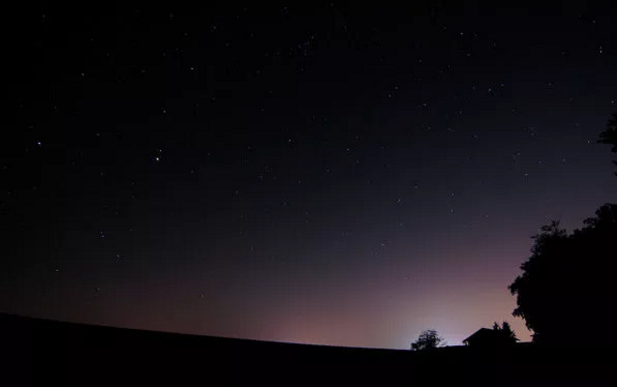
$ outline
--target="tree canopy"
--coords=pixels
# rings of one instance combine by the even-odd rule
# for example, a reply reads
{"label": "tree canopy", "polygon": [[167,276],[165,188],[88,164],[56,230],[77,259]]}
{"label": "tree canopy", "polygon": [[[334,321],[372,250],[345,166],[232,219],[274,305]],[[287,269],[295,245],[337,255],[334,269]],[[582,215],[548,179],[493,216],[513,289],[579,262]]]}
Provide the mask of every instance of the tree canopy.
{"label": "tree canopy", "polygon": [[510,325],[507,321],[504,321],[500,327],[496,321],[493,326],[493,330],[499,332],[499,336],[502,343],[507,345],[512,344],[516,344],[516,342],[520,340],[517,338],[515,333],[512,329]]}
{"label": "tree canopy", "polygon": [[[533,341],[538,343],[559,344],[569,341],[583,345],[598,345],[596,334],[593,339],[588,339],[590,333],[597,331],[599,325],[612,321],[612,308],[617,295],[617,289],[614,285],[614,277],[617,267],[617,204],[606,204],[598,209],[595,216],[584,221],[585,227],[570,234],[555,221],[541,228],[540,233],[534,236],[534,243],[531,257],[521,265],[522,273],[508,286],[511,293],[517,297],[517,306],[512,314],[523,318],[528,328],[534,331]],[[616,341],[615,337],[606,337],[605,341]]]}
{"label": "tree canopy", "polygon": [[431,350],[445,345],[444,339],[440,336],[438,334],[436,330],[426,330],[421,333],[416,341],[411,343],[411,349],[415,351]]}
{"label": "tree canopy", "polygon": [[[601,133],[599,142],[605,144],[613,145],[611,149],[613,153],[617,153],[617,113],[613,114],[613,118],[609,120],[606,126],[606,130]],[[617,160],[612,162],[617,165]],[[614,173],[617,175],[617,172]]]}

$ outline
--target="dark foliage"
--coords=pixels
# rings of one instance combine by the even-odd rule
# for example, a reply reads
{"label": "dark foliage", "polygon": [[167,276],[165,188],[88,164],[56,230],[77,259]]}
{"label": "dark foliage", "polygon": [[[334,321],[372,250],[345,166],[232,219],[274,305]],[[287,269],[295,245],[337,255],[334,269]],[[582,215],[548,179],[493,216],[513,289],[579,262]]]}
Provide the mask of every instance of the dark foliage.
{"label": "dark foliage", "polygon": [[437,330],[426,330],[421,333],[416,341],[411,343],[411,349],[415,351],[431,350],[445,345],[444,339],[438,335]]}
{"label": "dark foliage", "polygon": [[608,345],[617,341],[614,335],[602,335],[600,326],[612,322],[614,301],[617,295],[617,289],[614,285],[614,278],[617,267],[617,204],[607,204],[596,210],[596,217],[585,220],[584,227],[569,234],[555,221],[541,228],[541,232],[533,237],[535,241],[530,258],[520,266],[523,271],[508,288],[517,298],[517,307],[512,314],[523,318],[528,328],[534,331],[533,342],[551,345],[590,345]]}
{"label": "dark foliage", "polygon": [[514,344],[520,340],[516,336],[515,332],[512,329],[510,325],[507,321],[503,321],[501,328],[496,321],[493,326],[493,330],[499,331],[499,336],[503,344],[507,345]]}
{"label": "dark foliage", "polygon": [[[617,113],[613,114],[613,118],[608,121],[607,126],[605,131],[600,134],[600,138],[599,142],[605,144],[612,145],[612,152],[617,153]],[[612,162],[617,165],[617,160]],[[614,173],[617,175],[617,172]]]}

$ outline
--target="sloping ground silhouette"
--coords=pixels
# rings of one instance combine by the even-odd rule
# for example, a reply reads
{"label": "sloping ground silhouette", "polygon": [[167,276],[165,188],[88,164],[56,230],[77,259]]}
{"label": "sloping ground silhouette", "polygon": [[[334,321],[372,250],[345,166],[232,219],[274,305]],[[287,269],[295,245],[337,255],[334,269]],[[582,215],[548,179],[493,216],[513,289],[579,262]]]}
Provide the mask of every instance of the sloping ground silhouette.
{"label": "sloping ground silhouette", "polygon": [[290,385],[317,383],[321,385],[366,383],[384,385],[396,384],[479,385],[604,385],[615,380],[613,370],[615,357],[611,348],[589,348],[577,347],[545,348],[527,344],[519,344],[509,349],[480,350],[467,347],[448,347],[425,353],[400,350],[366,349],[280,343],[156,332],[78,324],[0,314],[0,337],[2,341],[2,366],[5,370],[3,380],[9,385],[115,386],[134,385],[245,385],[249,384]]}

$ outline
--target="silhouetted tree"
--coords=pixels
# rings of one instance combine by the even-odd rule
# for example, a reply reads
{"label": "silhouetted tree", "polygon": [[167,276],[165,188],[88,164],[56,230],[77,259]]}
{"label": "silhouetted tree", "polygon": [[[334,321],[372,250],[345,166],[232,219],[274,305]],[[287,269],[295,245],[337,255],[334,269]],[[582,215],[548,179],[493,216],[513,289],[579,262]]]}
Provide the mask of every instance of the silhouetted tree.
{"label": "silhouetted tree", "polygon": [[411,349],[415,351],[429,350],[437,348],[446,344],[443,338],[439,336],[436,330],[426,330],[421,333],[416,341],[411,343]]}
{"label": "silhouetted tree", "polygon": [[505,344],[514,344],[519,340],[516,336],[510,325],[506,320],[502,324],[501,328],[499,330],[503,339]]}
{"label": "silhouetted tree", "polygon": [[[607,204],[596,210],[596,217],[585,220],[583,229],[576,230],[570,235],[555,221],[541,228],[541,232],[533,237],[535,241],[530,258],[520,266],[523,271],[509,286],[511,293],[517,297],[517,307],[512,314],[523,318],[528,328],[534,331],[533,342],[552,345],[561,344],[572,339],[574,344],[587,345],[598,345],[597,339],[598,326],[612,320],[613,305],[617,296],[617,289],[614,285],[614,274],[617,267],[617,204]],[[605,335],[605,342],[617,340],[613,335]],[[589,333],[595,333],[592,339],[585,339]]]}
{"label": "silhouetted tree", "polygon": [[[606,130],[601,133],[599,142],[602,143],[612,145],[612,149],[611,149],[613,153],[617,153],[617,113],[613,114],[613,118],[609,120],[606,126]],[[617,160],[612,162],[617,165]],[[617,175],[617,172],[614,173]]]}

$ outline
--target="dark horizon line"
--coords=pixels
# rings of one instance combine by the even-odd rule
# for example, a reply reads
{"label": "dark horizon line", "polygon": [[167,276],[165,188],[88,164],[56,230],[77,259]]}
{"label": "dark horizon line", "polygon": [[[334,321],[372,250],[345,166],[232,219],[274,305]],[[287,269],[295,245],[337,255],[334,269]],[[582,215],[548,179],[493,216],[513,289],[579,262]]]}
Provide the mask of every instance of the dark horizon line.
{"label": "dark horizon line", "polygon": [[[399,351],[408,352],[412,350],[408,349],[375,347],[347,346],[324,344],[295,342],[268,340],[212,335],[206,335],[147,329],[122,327],[109,325],[90,323],[86,323],[40,317],[36,317],[8,312],[4,310],[0,310],[0,321],[5,318],[11,318],[32,320],[40,322],[44,322],[83,327],[90,327],[103,328],[111,330],[118,330],[134,332],[157,333],[195,338],[208,338],[218,340],[245,342],[291,346],[318,347],[322,347],[346,349],[372,350],[381,351]],[[461,345],[446,345],[442,347],[438,347],[438,349],[451,348],[468,347],[462,343]],[[532,344],[532,341],[520,341],[516,344]]]}

